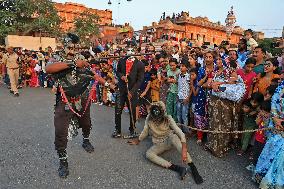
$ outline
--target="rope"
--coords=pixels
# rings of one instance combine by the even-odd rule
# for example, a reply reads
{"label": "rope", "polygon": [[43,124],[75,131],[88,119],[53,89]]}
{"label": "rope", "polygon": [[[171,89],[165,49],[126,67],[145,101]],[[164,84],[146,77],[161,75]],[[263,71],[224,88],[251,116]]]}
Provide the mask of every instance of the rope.
{"label": "rope", "polygon": [[187,126],[183,124],[178,124],[179,126],[183,126],[196,131],[200,131],[206,133],[221,134],[237,134],[248,133],[262,131],[272,130],[276,130],[276,128],[268,128],[254,129],[250,130],[236,131],[225,131],[213,130],[199,129],[189,126]]}
{"label": "rope", "polygon": [[[249,133],[262,131],[266,131],[270,130],[277,133],[280,132],[282,131],[275,128],[268,128],[254,129],[250,130],[236,131],[238,130],[234,131],[222,131],[216,130],[200,129],[196,128],[182,124],[177,123],[177,125],[186,127],[192,130],[199,131],[206,133],[221,134],[236,134]],[[151,104],[146,98],[142,97],[140,98],[142,98]]]}

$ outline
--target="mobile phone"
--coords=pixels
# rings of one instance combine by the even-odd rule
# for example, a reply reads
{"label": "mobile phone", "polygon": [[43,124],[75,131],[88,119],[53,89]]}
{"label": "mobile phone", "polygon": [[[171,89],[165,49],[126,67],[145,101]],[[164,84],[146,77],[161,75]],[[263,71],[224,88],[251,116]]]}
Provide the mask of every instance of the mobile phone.
{"label": "mobile phone", "polygon": [[226,90],[226,87],[219,87],[219,89],[222,93],[223,92]]}

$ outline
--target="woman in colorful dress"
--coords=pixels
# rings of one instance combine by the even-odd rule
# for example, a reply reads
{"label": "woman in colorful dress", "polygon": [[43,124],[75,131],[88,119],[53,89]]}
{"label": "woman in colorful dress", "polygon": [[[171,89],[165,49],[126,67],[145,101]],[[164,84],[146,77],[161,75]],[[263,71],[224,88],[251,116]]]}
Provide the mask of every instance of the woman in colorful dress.
{"label": "woman in colorful dress", "polygon": [[[192,106],[192,110],[194,115],[194,124],[197,129],[205,129],[207,128],[207,124],[208,122],[206,116],[207,93],[207,88],[208,86],[206,84],[209,79],[212,78],[212,73],[214,69],[214,58],[213,53],[209,52],[205,54],[205,66],[198,69],[197,80],[198,84],[197,85],[199,89],[198,92],[197,96],[193,98]],[[197,137],[198,139],[196,143],[201,144],[202,141],[204,136],[202,131],[197,131]]]}
{"label": "woman in colorful dress", "polygon": [[[238,116],[235,115],[236,111],[237,104],[230,100],[218,97],[219,96],[210,95],[208,106],[208,112],[210,120],[209,121],[209,130],[216,131],[228,131],[237,130],[237,121],[233,119]],[[219,54],[216,58],[216,70],[214,71],[212,79],[208,79],[208,87],[212,88],[212,90],[217,92],[222,90],[220,86],[222,84],[233,84],[237,82],[238,77],[235,69],[237,65],[228,65],[231,67],[225,67],[221,57]],[[230,143],[232,140],[232,135],[226,134],[218,134],[208,133],[208,142],[206,146],[212,153],[215,157],[223,157],[230,147]]]}
{"label": "woman in colorful dress", "polygon": [[30,67],[32,68],[31,71],[32,71],[31,76],[31,78],[30,85],[28,86],[33,87],[39,87],[38,71],[40,70],[37,70],[38,66],[37,65],[38,61],[34,58],[35,59],[32,59],[30,63]]}
{"label": "woman in colorful dress", "polygon": [[258,160],[254,173],[253,179],[259,184],[259,188],[264,189],[284,189],[284,125],[283,127],[284,119],[284,81],[283,81],[278,87],[275,93],[272,98],[271,107],[271,118],[270,122],[269,127],[276,128],[272,133],[268,133],[268,139],[264,148]]}

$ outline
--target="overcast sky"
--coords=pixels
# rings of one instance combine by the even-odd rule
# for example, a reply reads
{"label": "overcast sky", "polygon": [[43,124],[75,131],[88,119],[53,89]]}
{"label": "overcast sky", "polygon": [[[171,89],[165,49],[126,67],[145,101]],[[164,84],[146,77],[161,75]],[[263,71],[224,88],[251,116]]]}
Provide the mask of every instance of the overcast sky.
{"label": "overcast sky", "polygon": [[280,37],[282,33],[282,29],[284,25],[284,0],[133,0],[129,2],[126,0],[111,0],[112,4],[108,6],[108,0],[53,0],[57,2],[73,2],[83,4],[90,8],[103,9],[101,10],[109,9],[113,11],[113,22],[116,24],[123,24],[127,22],[133,26],[135,30],[141,30],[143,26],[148,26],[154,21],[158,21],[164,11],[168,15],[172,15],[173,12],[178,13],[182,11],[189,11],[190,16],[194,17],[201,16],[207,16],[211,21],[215,22],[220,21],[223,25],[227,14],[227,13],[233,5],[237,19],[237,24],[245,29],[250,28],[254,30],[262,31],[265,33],[265,37],[271,37],[275,36]]}

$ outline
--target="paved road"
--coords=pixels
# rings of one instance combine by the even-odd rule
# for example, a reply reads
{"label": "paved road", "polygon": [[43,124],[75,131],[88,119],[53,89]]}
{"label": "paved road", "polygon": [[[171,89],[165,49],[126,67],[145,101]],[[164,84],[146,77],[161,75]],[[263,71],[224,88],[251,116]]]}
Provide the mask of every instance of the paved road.
{"label": "paved road", "polygon": [[[0,189],[13,188],[37,189],[54,188],[72,188],[76,189],[81,188],[85,189],[94,188],[179,188],[189,188],[226,189],[230,188],[235,189],[253,189],[257,187],[250,180],[250,173],[243,168],[249,163],[245,157],[237,157],[234,152],[224,159],[219,159],[214,157],[195,144],[195,139],[191,139],[188,145],[194,161],[205,181],[202,185],[196,185],[191,177],[187,176],[185,181],[180,181],[177,174],[171,171],[159,167],[149,162],[145,158],[145,151],[151,144],[149,139],[143,142],[138,146],[131,146],[127,145],[125,140],[121,139],[112,139],[110,136],[113,130],[113,120],[114,110],[108,107],[93,105],[91,111],[93,127],[91,136],[91,140],[95,147],[95,152],[91,154],[86,153],[81,146],[82,137],[80,135],[68,143],[68,150],[70,170],[70,176],[65,180],[58,178],[57,173],[58,163],[56,154],[53,143],[54,138],[53,115],[53,111],[54,97],[48,89],[24,89],[20,91],[20,98],[13,97],[6,88],[0,86]],[[176,163],[180,163],[180,157],[176,151],[171,151],[164,154],[164,157],[171,160]],[[124,114],[123,119],[125,133],[127,130],[128,118]],[[143,122],[137,125],[141,129]]]}

